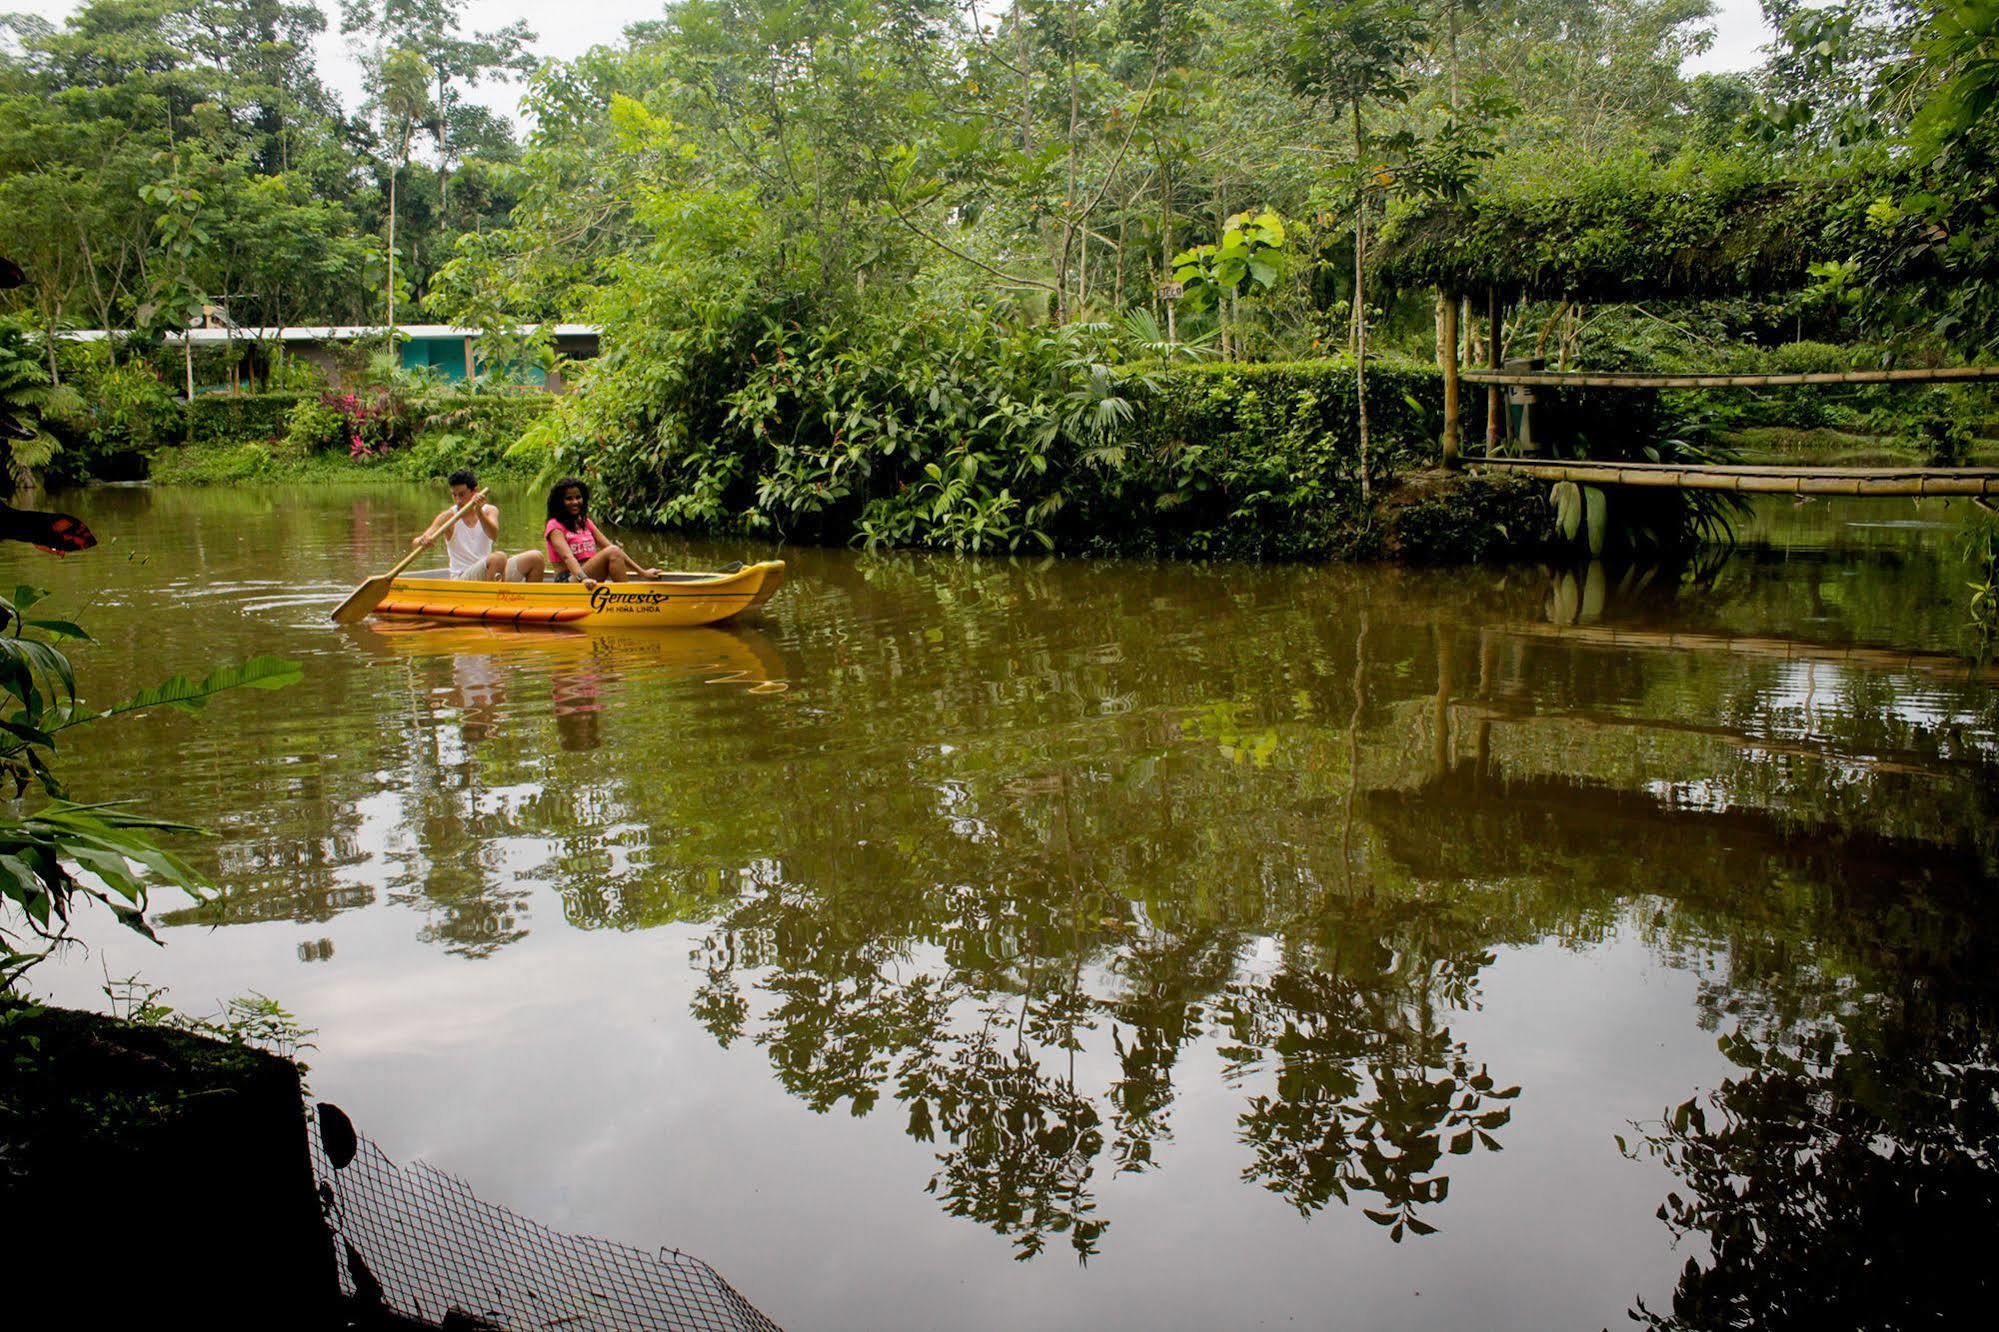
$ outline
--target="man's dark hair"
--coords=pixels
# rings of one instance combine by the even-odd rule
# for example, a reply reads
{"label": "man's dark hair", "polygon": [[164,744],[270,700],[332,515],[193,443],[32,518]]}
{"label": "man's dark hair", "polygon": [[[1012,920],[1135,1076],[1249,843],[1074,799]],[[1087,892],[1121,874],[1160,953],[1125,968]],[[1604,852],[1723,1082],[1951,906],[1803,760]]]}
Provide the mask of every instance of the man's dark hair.
{"label": "man's dark hair", "polygon": [[463,486],[469,489],[477,489],[477,480],[473,471],[469,469],[461,469],[453,472],[449,477],[447,483],[451,487]]}

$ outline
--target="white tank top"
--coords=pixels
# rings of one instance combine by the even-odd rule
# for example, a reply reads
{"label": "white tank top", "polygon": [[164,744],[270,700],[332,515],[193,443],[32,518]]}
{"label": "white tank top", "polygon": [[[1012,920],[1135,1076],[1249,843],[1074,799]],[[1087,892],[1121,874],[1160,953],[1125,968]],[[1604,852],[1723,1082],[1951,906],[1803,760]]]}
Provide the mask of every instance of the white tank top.
{"label": "white tank top", "polygon": [[474,516],[469,524],[462,519],[452,521],[446,544],[452,578],[483,578],[486,558],[494,550],[494,542],[478,517]]}

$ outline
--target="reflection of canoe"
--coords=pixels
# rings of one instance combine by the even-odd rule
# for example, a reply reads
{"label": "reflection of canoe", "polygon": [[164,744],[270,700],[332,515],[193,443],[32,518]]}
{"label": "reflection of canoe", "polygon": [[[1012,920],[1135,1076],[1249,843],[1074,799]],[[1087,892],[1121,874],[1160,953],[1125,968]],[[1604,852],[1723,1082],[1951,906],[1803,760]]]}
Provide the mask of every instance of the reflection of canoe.
{"label": "reflection of canoe", "polygon": [[785,566],[782,561],[765,561],[725,574],[674,574],[660,581],[604,583],[588,591],[579,583],[525,583],[468,581],[428,575],[396,577],[375,613],[390,616],[438,617],[516,624],[565,624],[635,628],[676,628],[714,624],[762,606],[784,582]]}
{"label": "reflection of canoe", "polygon": [[772,642],[753,629],[693,627],[670,635],[617,629],[585,630],[564,625],[532,626],[399,619],[357,630],[369,647],[400,656],[488,656],[539,660],[561,669],[587,660],[618,667],[664,666],[677,674],[709,673],[733,680],[756,683],[782,680],[786,673],[784,659]]}

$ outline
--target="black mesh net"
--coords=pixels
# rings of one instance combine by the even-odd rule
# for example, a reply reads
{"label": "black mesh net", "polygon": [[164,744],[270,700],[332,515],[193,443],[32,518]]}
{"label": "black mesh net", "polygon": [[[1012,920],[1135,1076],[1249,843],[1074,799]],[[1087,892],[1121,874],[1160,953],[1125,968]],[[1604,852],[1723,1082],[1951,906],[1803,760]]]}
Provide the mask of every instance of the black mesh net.
{"label": "black mesh net", "polygon": [[400,1168],[352,1126],[337,1108],[322,1104],[309,1119],[312,1162],[325,1217],[332,1236],[342,1293],[357,1307],[421,1326],[520,1329],[685,1329],[689,1332],[780,1332],[704,1262],[670,1249],[654,1254],[600,1239],[560,1233],[476,1197],[463,1182],[421,1162]]}

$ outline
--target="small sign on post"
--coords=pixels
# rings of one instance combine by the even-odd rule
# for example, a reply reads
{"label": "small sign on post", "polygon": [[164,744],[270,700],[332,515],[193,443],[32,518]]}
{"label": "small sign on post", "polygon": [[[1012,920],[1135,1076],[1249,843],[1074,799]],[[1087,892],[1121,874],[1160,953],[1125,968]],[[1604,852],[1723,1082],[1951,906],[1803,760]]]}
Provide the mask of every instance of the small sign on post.
{"label": "small sign on post", "polygon": [[[1518,445],[1521,456],[1535,456],[1541,451],[1535,436],[1534,408],[1539,400],[1533,385],[1529,384],[1507,385],[1508,411],[1510,434]],[[1513,373],[1539,372],[1545,369],[1545,359],[1538,357],[1507,359],[1502,366],[1505,371]]]}

